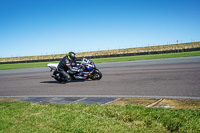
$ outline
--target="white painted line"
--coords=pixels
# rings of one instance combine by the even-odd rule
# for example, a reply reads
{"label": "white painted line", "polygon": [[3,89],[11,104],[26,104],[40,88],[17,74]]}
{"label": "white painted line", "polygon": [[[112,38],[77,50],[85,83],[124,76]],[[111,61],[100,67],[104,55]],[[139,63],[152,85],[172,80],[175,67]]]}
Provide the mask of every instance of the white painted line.
{"label": "white painted line", "polygon": [[85,98],[82,98],[72,102],[73,103],[78,103],[79,101],[83,101],[87,99],[87,97],[83,97]]}

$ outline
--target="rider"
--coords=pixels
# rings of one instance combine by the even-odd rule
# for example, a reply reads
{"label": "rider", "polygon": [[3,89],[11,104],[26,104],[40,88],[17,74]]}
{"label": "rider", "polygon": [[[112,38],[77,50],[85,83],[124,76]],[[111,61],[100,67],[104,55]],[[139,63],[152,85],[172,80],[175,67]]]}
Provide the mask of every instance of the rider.
{"label": "rider", "polygon": [[[81,60],[81,58],[79,59],[76,58],[76,54],[73,52],[68,52],[68,54],[64,57],[63,58],[59,63],[57,69],[58,72],[62,74],[66,81],[71,81],[71,76],[66,72],[69,70],[73,72],[80,72],[84,70],[82,69],[77,69],[76,67],[76,69],[71,66],[78,60]],[[55,73],[52,75],[55,76]]]}

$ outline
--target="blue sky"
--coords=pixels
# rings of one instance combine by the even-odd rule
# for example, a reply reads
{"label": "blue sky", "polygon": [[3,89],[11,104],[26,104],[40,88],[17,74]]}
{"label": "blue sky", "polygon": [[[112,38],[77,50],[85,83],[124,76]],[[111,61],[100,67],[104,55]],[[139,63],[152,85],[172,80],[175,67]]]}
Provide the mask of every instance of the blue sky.
{"label": "blue sky", "polygon": [[6,57],[25,56],[37,55],[56,54],[66,53],[69,51],[81,52],[113,49],[148,46],[171,44],[177,43],[178,39],[180,43],[183,42],[200,41],[200,0],[0,0],[0,45],[1,49],[0,54],[0,58]]}

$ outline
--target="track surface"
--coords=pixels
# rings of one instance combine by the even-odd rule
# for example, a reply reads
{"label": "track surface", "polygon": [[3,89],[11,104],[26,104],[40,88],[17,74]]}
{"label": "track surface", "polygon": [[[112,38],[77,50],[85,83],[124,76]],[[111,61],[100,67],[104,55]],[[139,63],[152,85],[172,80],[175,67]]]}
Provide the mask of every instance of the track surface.
{"label": "track surface", "polygon": [[141,97],[164,98],[179,98],[200,99],[200,56],[196,57],[181,58],[167,59],[149,60],[139,61],[135,61],[112,63],[103,63],[97,64],[100,70],[103,74],[103,78],[99,81],[86,80],[84,81],[80,80],[71,82],[66,84],[60,84],[50,77],[51,72],[48,72],[48,68],[24,69],[22,70],[8,70],[0,71],[0,97],[8,96],[13,97],[13,96],[42,97]]}

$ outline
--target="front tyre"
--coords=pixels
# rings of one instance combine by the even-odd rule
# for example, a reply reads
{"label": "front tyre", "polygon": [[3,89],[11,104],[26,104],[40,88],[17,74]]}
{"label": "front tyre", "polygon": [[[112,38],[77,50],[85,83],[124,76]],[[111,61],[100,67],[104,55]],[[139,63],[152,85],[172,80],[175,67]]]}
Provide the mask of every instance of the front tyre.
{"label": "front tyre", "polygon": [[92,77],[90,78],[93,80],[100,80],[102,78],[102,74],[99,70],[95,70]]}

